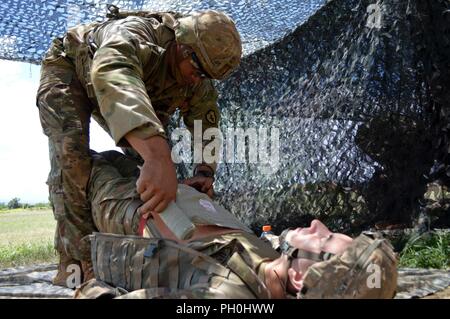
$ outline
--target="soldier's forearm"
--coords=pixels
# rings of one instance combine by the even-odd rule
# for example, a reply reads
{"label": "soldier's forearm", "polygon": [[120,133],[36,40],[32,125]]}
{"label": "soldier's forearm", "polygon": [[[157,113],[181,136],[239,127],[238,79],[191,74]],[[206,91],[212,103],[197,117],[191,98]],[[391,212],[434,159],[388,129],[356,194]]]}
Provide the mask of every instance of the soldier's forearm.
{"label": "soldier's forearm", "polygon": [[136,136],[133,132],[129,132],[125,137],[131,146],[137,151],[144,161],[155,160],[171,160],[171,154],[169,146],[166,140],[162,137],[158,135],[145,139],[140,138]]}

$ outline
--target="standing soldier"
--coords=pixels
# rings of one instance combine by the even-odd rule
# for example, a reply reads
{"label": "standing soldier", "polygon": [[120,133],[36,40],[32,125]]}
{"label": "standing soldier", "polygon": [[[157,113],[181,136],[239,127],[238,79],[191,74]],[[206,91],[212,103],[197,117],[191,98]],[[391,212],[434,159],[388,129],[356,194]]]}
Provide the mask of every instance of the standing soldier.
{"label": "standing soldier", "polygon": [[[37,94],[37,103],[44,133],[48,136],[51,169],[48,180],[50,199],[57,222],[55,238],[55,247],[60,257],[58,272],[53,280],[54,284],[65,286],[69,273],[66,268],[72,264],[80,265],[83,275],[83,282],[92,277],[89,245],[80,239],[96,230],[86,195],[92,160],[89,151],[89,124],[91,115],[113,138],[117,146],[134,148],[144,161],[136,186],[144,205],[139,209],[142,215],[151,211],[162,212],[176,196],[177,180],[164,127],[168,122],[170,115],[179,109],[187,128],[193,131],[194,120],[202,120],[202,130],[218,126],[217,93],[210,79],[224,79],[239,65],[242,51],[240,36],[233,21],[223,13],[210,10],[184,16],[174,13],[151,13],[147,12],[121,13],[117,7],[110,6],[109,21],[77,26],[69,30],[65,36],[54,40],[42,63],[40,84]],[[186,181],[195,185],[211,196],[216,163],[200,163],[194,169],[194,177]]]}

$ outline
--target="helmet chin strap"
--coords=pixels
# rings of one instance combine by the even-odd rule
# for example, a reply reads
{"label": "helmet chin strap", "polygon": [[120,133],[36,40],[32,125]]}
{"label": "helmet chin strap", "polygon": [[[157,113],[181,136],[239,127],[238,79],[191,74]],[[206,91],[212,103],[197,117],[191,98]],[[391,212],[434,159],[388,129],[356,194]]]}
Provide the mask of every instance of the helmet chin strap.
{"label": "helmet chin strap", "polygon": [[[315,253],[305,250],[293,247],[286,239],[287,233],[293,228],[288,228],[281,233],[280,238],[280,245],[277,250],[283,254],[287,256],[289,263],[288,269],[292,267],[292,262],[294,259],[298,259],[302,258],[317,262],[325,261],[329,259],[335,255],[335,254],[323,251],[322,248],[326,242],[327,242],[334,236],[331,233],[326,240],[322,244],[320,248],[321,249],[320,253]],[[288,291],[288,287],[287,283],[282,283],[281,279],[276,272],[275,273],[280,281],[280,283],[285,291],[285,294],[299,299],[301,291],[300,290],[293,294]],[[288,278],[288,274],[286,280],[287,282]]]}
{"label": "helmet chin strap", "polygon": [[179,45],[175,40],[169,47],[167,51],[167,57],[170,70],[172,75],[175,79],[177,83],[184,83],[184,80],[179,69],[179,65],[182,60],[183,60],[182,55],[182,53],[178,52],[179,48],[178,47]]}
{"label": "helmet chin strap", "polygon": [[194,52],[190,46],[183,44],[177,44],[177,63],[179,63],[184,60],[190,58],[192,53]]}
{"label": "helmet chin strap", "polygon": [[[329,241],[333,236],[331,233],[326,240],[322,244],[320,248],[321,249],[320,253],[315,253],[305,250],[293,247],[286,239],[286,236],[289,231],[294,229],[292,228],[288,228],[281,233],[279,237],[279,247],[274,246],[275,249],[282,254],[287,256],[289,264],[287,268],[288,269],[292,267],[292,262],[294,259],[298,259],[302,258],[317,262],[325,261],[329,259],[335,255],[335,254],[323,251],[322,249],[325,243]],[[284,291],[286,296],[290,296],[298,298],[300,294],[299,290],[295,295],[288,291],[288,286],[287,281],[289,277],[286,273],[286,282],[284,282],[276,271],[275,269],[274,272],[280,283],[280,285]]]}
{"label": "helmet chin strap", "polygon": [[293,247],[286,239],[287,233],[293,229],[288,229],[284,230],[280,236],[280,245],[278,249],[281,253],[287,255],[292,263],[292,259],[301,258],[319,262],[328,260],[336,254],[323,251],[322,248],[324,244],[332,238],[333,234],[330,234],[324,243],[321,245],[320,249],[321,249],[320,253],[315,253],[305,250]]}

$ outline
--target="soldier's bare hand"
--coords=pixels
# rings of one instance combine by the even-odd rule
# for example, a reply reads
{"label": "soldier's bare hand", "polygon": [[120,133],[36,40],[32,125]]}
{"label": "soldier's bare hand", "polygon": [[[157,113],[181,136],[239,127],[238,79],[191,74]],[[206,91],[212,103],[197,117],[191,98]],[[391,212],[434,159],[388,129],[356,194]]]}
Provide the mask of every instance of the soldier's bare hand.
{"label": "soldier's bare hand", "polygon": [[183,181],[182,183],[190,186],[196,189],[200,192],[207,194],[210,198],[212,198],[214,193],[213,186],[214,179],[210,177],[199,176],[195,176],[195,177],[190,178]]}
{"label": "soldier's bare hand", "polygon": [[157,160],[155,159],[150,162],[146,160],[141,169],[140,175],[136,183],[137,189],[141,199],[144,203],[140,208],[140,213],[146,215],[152,211],[160,213],[168,206],[170,202],[176,200],[177,182],[175,169],[171,160],[165,159],[161,159]]}
{"label": "soldier's bare hand", "polygon": [[145,217],[151,212],[161,213],[168,205],[172,201],[176,199],[177,183],[175,167],[171,158],[171,152],[166,140],[160,136],[154,136],[146,139],[142,139],[132,131],[125,136],[126,139],[141,156],[144,160],[144,164],[141,169],[139,178],[136,183],[137,190],[141,199],[144,203],[139,210],[141,214]]}

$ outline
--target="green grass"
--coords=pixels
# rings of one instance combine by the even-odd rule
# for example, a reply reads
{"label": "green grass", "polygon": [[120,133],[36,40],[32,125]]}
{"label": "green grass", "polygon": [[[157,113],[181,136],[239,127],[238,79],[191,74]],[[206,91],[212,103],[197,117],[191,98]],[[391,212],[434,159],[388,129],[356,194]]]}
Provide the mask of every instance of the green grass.
{"label": "green grass", "polygon": [[0,269],[4,268],[28,265],[40,263],[52,263],[58,260],[53,248],[53,240],[55,227],[56,223],[53,217],[51,210],[12,210],[12,211],[0,213]]}
{"label": "green grass", "polygon": [[409,241],[400,254],[400,259],[399,266],[402,267],[425,268],[446,269],[450,268],[450,232],[440,231],[435,231],[426,233]]}
{"label": "green grass", "polygon": [[10,209],[6,207],[2,208],[0,208],[0,214],[6,213],[17,212],[32,212],[43,211],[47,211],[51,210],[51,207],[44,206],[40,206],[38,207],[19,208]]}

